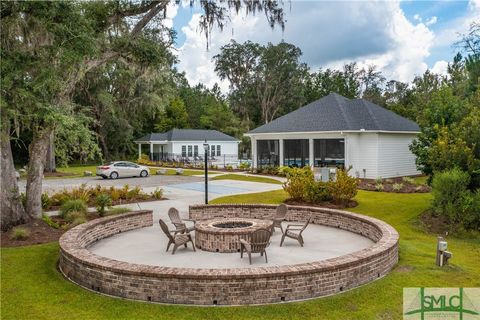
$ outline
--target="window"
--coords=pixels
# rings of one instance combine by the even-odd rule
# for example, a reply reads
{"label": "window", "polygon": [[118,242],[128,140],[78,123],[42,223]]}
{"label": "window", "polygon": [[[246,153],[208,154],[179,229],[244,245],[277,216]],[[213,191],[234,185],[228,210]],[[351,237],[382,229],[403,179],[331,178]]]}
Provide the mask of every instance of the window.
{"label": "window", "polygon": [[271,166],[279,166],[279,140],[257,140],[257,165],[259,168]]}
{"label": "window", "polygon": [[284,165],[292,167],[303,167],[309,165],[309,143],[308,139],[297,139],[293,140],[284,140]]}
{"label": "window", "polygon": [[325,166],[337,166],[343,167],[345,163],[345,154],[344,139],[314,139],[314,166],[320,167]]}
{"label": "window", "polygon": [[221,146],[219,145],[217,145],[217,149],[216,154],[217,156],[221,156]]}
{"label": "window", "polygon": [[198,157],[199,153],[198,155],[198,145],[195,145],[194,148],[194,156],[197,157]]}
{"label": "window", "polygon": [[182,145],[182,157],[186,157],[187,153],[186,152],[186,145]]}
{"label": "window", "polygon": [[188,157],[192,157],[192,147],[190,144],[188,147]]}
{"label": "window", "polygon": [[215,155],[215,145],[211,145],[210,148],[211,146],[211,156],[214,157]]}

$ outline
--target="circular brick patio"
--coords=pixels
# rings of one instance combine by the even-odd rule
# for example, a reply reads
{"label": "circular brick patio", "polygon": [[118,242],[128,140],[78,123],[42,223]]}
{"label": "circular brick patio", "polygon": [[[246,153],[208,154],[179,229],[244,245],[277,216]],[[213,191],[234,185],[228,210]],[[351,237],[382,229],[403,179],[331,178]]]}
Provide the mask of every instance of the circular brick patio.
{"label": "circular brick patio", "polygon": [[[68,279],[88,289],[110,295],[131,299],[167,303],[206,305],[235,305],[276,303],[284,301],[293,301],[330,295],[354,288],[384,276],[398,263],[398,233],[389,225],[377,219],[344,211],[321,208],[289,206],[286,221],[304,221],[308,216],[312,216],[312,223],[338,228],[363,235],[375,242],[371,247],[349,254],[316,262],[282,266],[265,266],[243,269],[237,268],[219,269],[182,268],[143,265],[119,261],[96,255],[89,251],[88,247],[99,240],[123,232],[153,225],[152,211],[140,211],[94,220],[76,227],[65,233],[60,240],[60,253],[59,268]],[[274,215],[276,206],[268,205],[201,205],[190,207],[190,217],[197,220],[220,218],[271,219]]]}

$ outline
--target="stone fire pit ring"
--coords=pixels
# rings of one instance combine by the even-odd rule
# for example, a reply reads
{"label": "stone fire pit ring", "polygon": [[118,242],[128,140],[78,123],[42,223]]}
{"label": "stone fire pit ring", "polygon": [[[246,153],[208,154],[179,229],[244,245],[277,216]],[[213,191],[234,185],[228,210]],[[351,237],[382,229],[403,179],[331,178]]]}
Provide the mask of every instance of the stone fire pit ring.
{"label": "stone fire pit ring", "polygon": [[242,218],[214,218],[200,221],[195,224],[195,243],[196,247],[202,250],[212,252],[220,252],[224,253],[229,252],[240,252],[240,239],[248,240],[251,233],[257,230],[262,229],[271,230],[274,221],[266,219]]}

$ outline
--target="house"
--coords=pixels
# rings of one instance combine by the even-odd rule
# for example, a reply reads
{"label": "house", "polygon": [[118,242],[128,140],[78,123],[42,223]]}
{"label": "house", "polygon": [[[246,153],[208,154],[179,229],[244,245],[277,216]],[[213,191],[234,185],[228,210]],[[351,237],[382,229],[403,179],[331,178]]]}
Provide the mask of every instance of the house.
{"label": "house", "polygon": [[343,167],[353,166],[350,174],[361,178],[394,177],[413,175],[419,174],[415,164],[415,157],[409,149],[409,146],[420,130],[416,123],[368,101],[363,99],[349,99],[335,93],[326,96],[247,133],[246,136],[251,137],[253,166],[259,168],[266,166],[282,166]]}
{"label": "house", "polygon": [[151,161],[168,161],[191,162],[198,162],[203,161],[205,151],[204,146],[205,140],[208,145],[208,159],[210,164],[215,164],[220,165],[238,162],[238,145],[240,141],[233,137],[225,134],[216,130],[192,129],[173,129],[163,133],[150,133],[134,141],[138,146],[139,159],[142,153],[142,145],[149,145],[149,156]]}

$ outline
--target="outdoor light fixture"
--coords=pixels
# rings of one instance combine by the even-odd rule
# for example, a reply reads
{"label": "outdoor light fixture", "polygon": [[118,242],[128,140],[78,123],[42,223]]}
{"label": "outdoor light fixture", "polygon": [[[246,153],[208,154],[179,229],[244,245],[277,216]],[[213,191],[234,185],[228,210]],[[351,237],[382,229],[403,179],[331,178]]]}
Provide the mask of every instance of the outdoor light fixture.
{"label": "outdoor light fixture", "polygon": [[204,159],[205,185],[205,204],[208,204],[208,158],[209,144],[208,144],[206,139],[205,138],[205,143],[203,144],[204,148]]}

